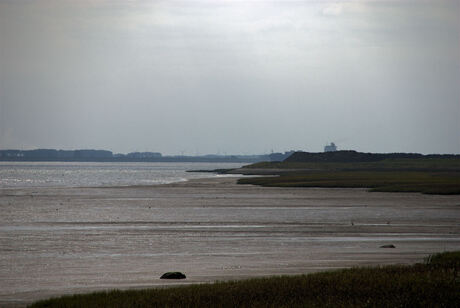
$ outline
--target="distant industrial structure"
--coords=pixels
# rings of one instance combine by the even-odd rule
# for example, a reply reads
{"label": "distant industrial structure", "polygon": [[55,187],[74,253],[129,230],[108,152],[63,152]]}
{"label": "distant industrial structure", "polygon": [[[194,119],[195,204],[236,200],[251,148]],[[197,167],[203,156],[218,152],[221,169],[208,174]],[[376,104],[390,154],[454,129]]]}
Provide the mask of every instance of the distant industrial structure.
{"label": "distant industrial structure", "polygon": [[324,148],[324,152],[333,152],[337,151],[337,147],[334,142],[329,143],[331,144],[325,146]]}

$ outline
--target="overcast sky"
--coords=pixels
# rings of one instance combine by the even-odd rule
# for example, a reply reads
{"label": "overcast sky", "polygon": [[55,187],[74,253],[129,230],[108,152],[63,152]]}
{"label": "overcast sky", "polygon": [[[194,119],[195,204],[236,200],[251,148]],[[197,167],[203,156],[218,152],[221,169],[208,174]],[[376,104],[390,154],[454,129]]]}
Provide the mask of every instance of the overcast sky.
{"label": "overcast sky", "polygon": [[136,1],[116,0],[40,1],[0,0],[0,149],[58,148],[63,149],[98,148],[116,152],[159,151],[165,154],[248,154],[290,150],[321,151],[326,143],[335,141],[340,149],[351,149],[368,152],[460,153],[460,1],[381,0],[331,1],[230,0],[176,1]]}

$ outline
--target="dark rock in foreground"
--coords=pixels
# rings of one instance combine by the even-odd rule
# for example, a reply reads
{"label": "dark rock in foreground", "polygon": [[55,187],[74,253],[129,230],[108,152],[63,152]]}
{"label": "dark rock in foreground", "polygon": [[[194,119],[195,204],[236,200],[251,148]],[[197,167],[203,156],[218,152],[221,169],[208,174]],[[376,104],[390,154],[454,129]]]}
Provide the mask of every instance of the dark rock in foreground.
{"label": "dark rock in foreground", "polygon": [[180,272],[166,272],[168,273],[164,273],[160,278],[161,279],[184,279],[186,278],[185,274],[184,274]]}
{"label": "dark rock in foreground", "polygon": [[392,244],[388,244],[390,245],[385,245],[379,247],[381,248],[397,248]]}

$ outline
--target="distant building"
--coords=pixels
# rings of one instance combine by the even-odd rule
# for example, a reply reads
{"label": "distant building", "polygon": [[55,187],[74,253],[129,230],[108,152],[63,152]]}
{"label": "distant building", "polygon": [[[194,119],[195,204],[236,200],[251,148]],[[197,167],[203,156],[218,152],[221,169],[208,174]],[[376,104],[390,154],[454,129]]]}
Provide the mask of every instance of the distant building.
{"label": "distant building", "polygon": [[332,152],[337,151],[337,145],[336,147],[335,143],[331,142],[330,144],[325,146],[324,148],[324,152]]}

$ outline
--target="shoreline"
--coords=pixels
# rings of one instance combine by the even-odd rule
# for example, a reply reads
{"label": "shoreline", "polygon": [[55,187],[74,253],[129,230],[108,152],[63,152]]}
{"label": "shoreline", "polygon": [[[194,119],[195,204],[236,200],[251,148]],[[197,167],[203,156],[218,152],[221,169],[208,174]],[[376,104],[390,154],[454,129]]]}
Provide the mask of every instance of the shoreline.
{"label": "shoreline", "polygon": [[[437,196],[414,193],[369,193],[366,189],[290,188],[265,187],[235,184],[238,177],[226,177],[220,176],[167,184],[143,186],[76,188],[48,188],[0,189],[0,203],[4,210],[1,220],[0,236],[3,256],[0,260],[2,271],[0,305],[22,306],[35,300],[64,294],[114,288],[126,289],[197,283],[287,274],[300,274],[346,267],[391,264],[410,264],[419,262],[429,254],[460,248],[460,202],[456,196]],[[159,276],[170,269],[186,272],[188,278],[181,283],[160,281]],[[379,248],[385,244],[396,244],[394,249]]]}

